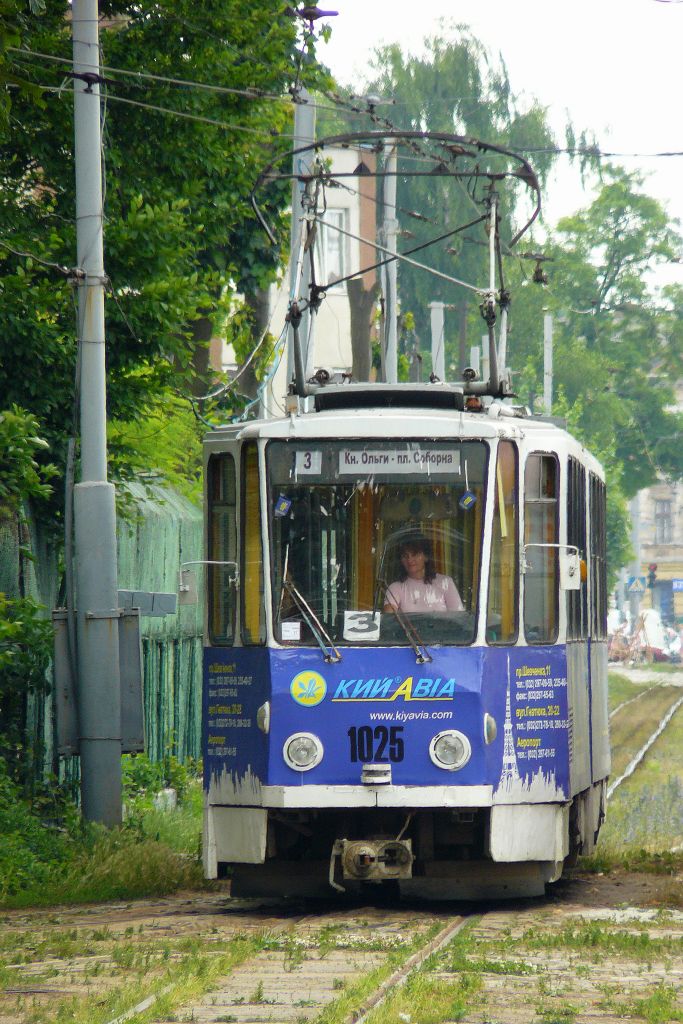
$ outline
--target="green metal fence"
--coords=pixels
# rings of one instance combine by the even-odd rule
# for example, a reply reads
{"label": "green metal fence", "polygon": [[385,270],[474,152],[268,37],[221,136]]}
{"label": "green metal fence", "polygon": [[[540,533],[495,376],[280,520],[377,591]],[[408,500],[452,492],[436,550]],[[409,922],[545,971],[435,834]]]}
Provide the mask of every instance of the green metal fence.
{"label": "green metal fence", "polygon": [[[156,760],[171,752],[180,759],[201,756],[201,697],[203,605],[199,605],[179,606],[177,615],[141,618],[144,680],[144,701],[147,753]],[[142,591],[177,592],[180,563],[202,559],[202,511],[180,495],[151,480],[128,485],[126,499],[126,518],[119,517],[118,534],[119,589]],[[55,545],[28,514],[26,527],[20,528],[15,520],[0,520],[0,590],[9,597],[30,596],[46,606],[47,614],[56,605],[60,583]],[[43,746],[44,768],[54,767],[55,738],[53,701],[50,695],[29,700],[26,722],[26,742],[33,747]],[[33,558],[21,553],[23,546],[29,550]]]}

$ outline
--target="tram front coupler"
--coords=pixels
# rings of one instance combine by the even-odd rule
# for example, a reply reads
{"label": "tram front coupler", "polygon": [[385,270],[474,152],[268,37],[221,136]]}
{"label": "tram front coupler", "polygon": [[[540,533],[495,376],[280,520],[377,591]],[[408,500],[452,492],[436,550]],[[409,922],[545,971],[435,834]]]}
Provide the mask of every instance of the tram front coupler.
{"label": "tram front coupler", "polygon": [[334,841],[330,861],[329,883],[340,892],[344,888],[334,881],[335,868],[338,861],[341,866],[343,879],[351,881],[369,881],[376,882],[411,878],[413,861],[412,840],[382,839],[343,840]]}

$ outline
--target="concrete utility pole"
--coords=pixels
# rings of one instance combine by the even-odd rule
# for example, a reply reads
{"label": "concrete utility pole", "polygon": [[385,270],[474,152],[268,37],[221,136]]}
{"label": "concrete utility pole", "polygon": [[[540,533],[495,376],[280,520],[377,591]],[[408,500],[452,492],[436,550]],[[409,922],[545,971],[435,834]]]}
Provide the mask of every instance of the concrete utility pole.
{"label": "concrete utility pole", "polygon": [[432,373],[442,381],[445,381],[445,317],[444,313],[445,305],[442,301],[434,301],[429,303],[431,332]]}
{"label": "concrete utility pole", "polygon": [[544,411],[546,415],[552,415],[553,387],[553,316],[547,313],[544,317],[544,393],[543,397]]}
{"label": "concrete utility pole", "polygon": [[[386,272],[385,317],[385,376],[388,383],[397,383],[398,315],[397,286],[397,261],[393,260],[384,267]],[[384,236],[384,244],[390,253],[395,253],[398,224],[396,219],[397,161],[397,147],[392,144],[388,151],[385,167],[384,204],[383,230]]]}
{"label": "concrete utility pole", "polygon": [[[307,253],[302,260],[301,240],[305,227],[303,202],[307,185],[294,177],[292,184],[292,209],[289,271],[290,289],[289,302],[310,297],[310,270]],[[315,109],[308,91],[301,87],[294,108],[294,150],[313,143],[315,139]],[[304,368],[308,377],[312,371],[313,352],[309,350],[311,314],[307,309],[302,316],[299,328],[299,336],[302,340]],[[308,173],[315,154],[310,152],[293,156],[293,175]],[[290,323],[288,330],[287,382],[291,381],[294,370],[294,332]]]}
{"label": "concrete utility pole", "polygon": [[121,718],[115,491],[107,481],[103,226],[99,75],[98,0],[72,0],[77,243],[78,266],[83,275],[78,286],[79,310],[81,481],[74,488],[78,670],[78,705],[82,808],[85,818],[112,826],[121,823]]}

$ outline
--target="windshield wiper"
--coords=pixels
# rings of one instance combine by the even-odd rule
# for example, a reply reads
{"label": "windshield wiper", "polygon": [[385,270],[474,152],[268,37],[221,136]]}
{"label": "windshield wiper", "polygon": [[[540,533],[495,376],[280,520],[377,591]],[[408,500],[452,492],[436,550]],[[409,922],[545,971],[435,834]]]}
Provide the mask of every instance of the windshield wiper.
{"label": "windshield wiper", "polygon": [[285,578],[283,582],[283,593],[285,589],[296,605],[318,644],[327,662],[338,662],[342,660],[341,654],[332,641],[322,623],[301,594],[291,582]]}
{"label": "windshield wiper", "polygon": [[[392,608],[392,613],[395,615],[415,653],[417,662],[420,663],[432,662],[432,657],[428,650],[426,645],[412,622],[398,607]],[[389,586],[383,578],[378,577],[374,603],[373,606],[373,615],[376,610],[377,598],[380,591],[383,591],[385,602]]]}

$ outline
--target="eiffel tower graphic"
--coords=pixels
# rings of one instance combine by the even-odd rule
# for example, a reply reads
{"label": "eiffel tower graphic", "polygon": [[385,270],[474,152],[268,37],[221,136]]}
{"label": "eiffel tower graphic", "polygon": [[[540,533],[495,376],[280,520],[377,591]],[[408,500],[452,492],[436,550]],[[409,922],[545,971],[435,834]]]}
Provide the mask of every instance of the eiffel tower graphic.
{"label": "eiffel tower graphic", "polygon": [[520,779],[515,752],[511,718],[510,671],[510,660],[508,655],[507,668],[507,682],[506,711],[504,727],[504,745],[501,775],[498,788],[510,792],[514,783]]}

